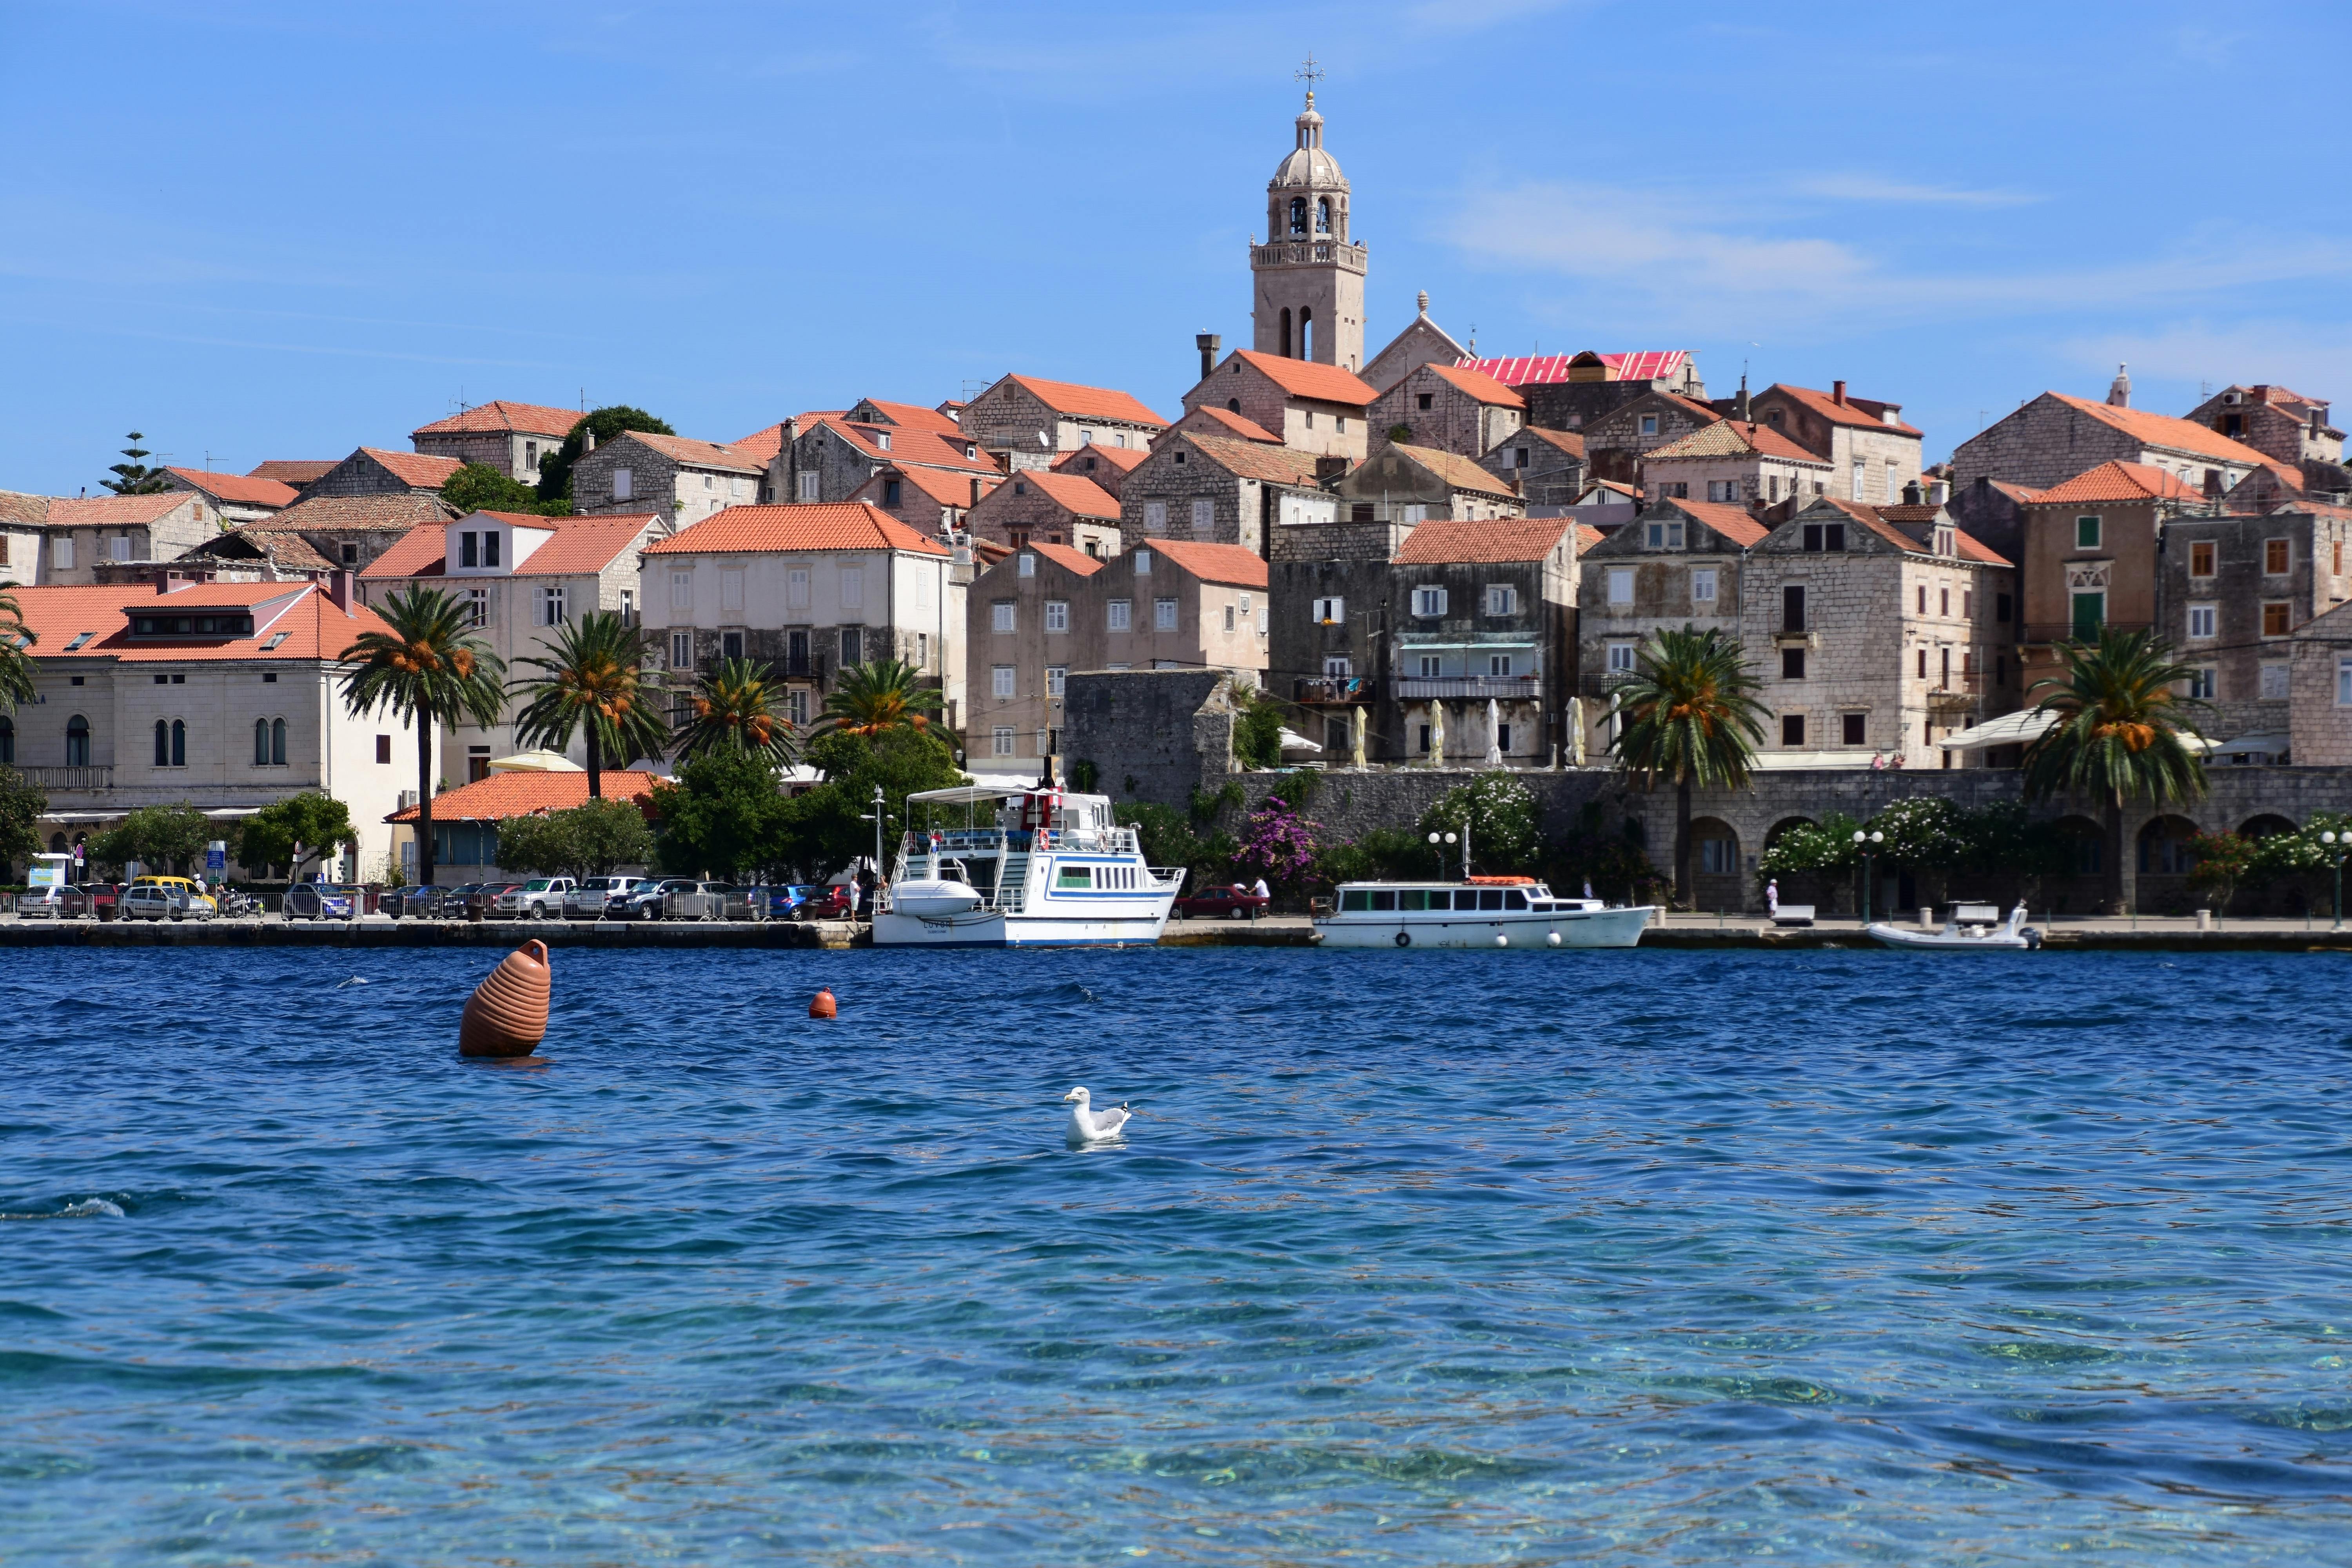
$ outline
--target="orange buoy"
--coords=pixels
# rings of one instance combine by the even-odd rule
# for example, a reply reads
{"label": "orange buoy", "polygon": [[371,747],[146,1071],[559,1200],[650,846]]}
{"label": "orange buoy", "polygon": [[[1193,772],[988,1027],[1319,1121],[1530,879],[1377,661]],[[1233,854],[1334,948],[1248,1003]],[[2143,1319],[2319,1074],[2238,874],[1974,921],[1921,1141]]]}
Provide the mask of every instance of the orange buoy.
{"label": "orange buoy", "polygon": [[811,1000],[808,1015],[813,1018],[832,1019],[837,1016],[837,1003],[834,994],[827,988],[821,988]]}
{"label": "orange buoy", "polygon": [[535,938],[507,956],[476,990],[464,1008],[460,1028],[460,1054],[471,1058],[514,1058],[530,1056],[545,1036],[549,1018],[551,975],[549,950],[544,942]]}

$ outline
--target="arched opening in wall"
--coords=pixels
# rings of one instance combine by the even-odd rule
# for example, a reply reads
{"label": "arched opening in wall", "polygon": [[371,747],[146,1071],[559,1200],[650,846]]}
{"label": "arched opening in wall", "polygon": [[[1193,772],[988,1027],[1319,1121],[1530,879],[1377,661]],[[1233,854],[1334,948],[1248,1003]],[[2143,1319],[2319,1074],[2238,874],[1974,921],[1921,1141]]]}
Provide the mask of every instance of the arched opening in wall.
{"label": "arched opening in wall", "polygon": [[2044,878],[2040,892],[2049,910],[2058,913],[2095,913],[2105,892],[2105,826],[2084,816],[2062,816],[2051,826],[2059,848],[2053,870]]}
{"label": "arched opening in wall", "polygon": [[90,727],[86,718],[77,714],[70,718],[66,727],[66,766],[89,766]]}
{"label": "arched opening in wall", "polygon": [[1293,237],[1305,237],[1307,232],[1307,200],[1303,195],[1292,199],[1290,205],[1289,232]]}
{"label": "arched opening in wall", "polygon": [[2190,847],[2200,829],[2186,817],[2168,815],[2157,817],[2143,827],[2137,838],[2136,868],[2139,883],[2136,903],[2141,913],[2185,913],[2192,899],[2186,881],[2196,864]]}
{"label": "arched opening in wall", "polygon": [[1237,415],[1241,414],[1242,408],[1239,398],[1229,398],[1226,405],[1229,412]]}
{"label": "arched opening in wall", "polygon": [[1763,847],[1768,850],[1774,847],[1788,833],[1799,827],[1811,827],[1818,825],[1811,818],[1801,816],[1792,816],[1775,822],[1767,832],[1763,840]]}
{"label": "arched opening in wall", "polygon": [[16,735],[13,719],[0,715],[0,764],[14,765],[16,761],[15,747]]}
{"label": "arched opening in wall", "polygon": [[2296,832],[2296,826],[2290,819],[2276,814],[2262,814],[2250,818],[2236,829],[2240,836],[2250,839],[2260,840],[2278,834]]}
{"label": "arched opening in wall", "polygon": [[1736,831],[1720,818],[1700,817],[1691,823],[1693,889],[1694,906],[1703,911],[1736,912],[1745,909],[1748,900],[1739,844]]}
{"label": "arched opening in wall", "polygon": [[68,847],[66,837],[62,831],[52,835],[49,847],[51,853],[66,853]]}
{"label": "arched opening in wall", "polygon": [[1292,357],[1292,317],[1290,309],[1286,306],[1279,313],[1279,357]]}
{"label": "arched opening in wall", "polygon": [[1303,360],[1312,360],[1314,356],[1312,320],[1311,310],[1302,308],[1299,313],[1299,332],[1300,347],[1299,357]]}
{"label": "arched opening in wall", "polygon": [[1331,231],[1331,208],[1328,197],[1317,199],[1316,230],[1318,235],[1328,235]]}

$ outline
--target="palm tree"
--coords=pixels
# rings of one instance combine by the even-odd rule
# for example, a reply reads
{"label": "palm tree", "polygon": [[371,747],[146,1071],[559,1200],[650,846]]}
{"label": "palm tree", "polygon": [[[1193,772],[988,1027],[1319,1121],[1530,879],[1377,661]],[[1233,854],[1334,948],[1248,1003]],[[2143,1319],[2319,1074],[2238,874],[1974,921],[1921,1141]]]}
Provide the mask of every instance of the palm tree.
{"label": "palm tree", "polygon": [[922,730],[928,726],[927,712],[942,707],[939,691],[922,684],[922,673],[911,666],[889,658],[840,669],[837,687],[825,704],[825,715],[832,727],[851,733],[872,736],[903,726]]}
{"label": "palm tree", "polygon": [[2033,710],[2055,720],[2029,747],[2022,759],[2024,794],[2032,800],[2067,794],[2098,800],[2105,816],[2104,873],[2109,913],[2127,913],[2133,900],[2131,870],[2125,859],[2125,803],[2141,797],[2160,805],[2202,798],[2207,787],[2203,760],[2187,738],[2200,734],[2189,715],[2211,704],[2175,693],[2174,685],[2189,682],[2196,671],[2175,658],[2172,648],[2147,631],[2124,633],[2103,627],[2097,641],[2061,644],[2062,670],[2036,683],[2033,690],[2050,689]]}
{"label": "palm tree", "polygon": [[387,629],[363,633],[338,657],[347,668],[342,683],[347,710],[356,717],[387,708],[415,726],[419,755],[418,880],[428,887],[433,882],[434,731],[445,720],[469,719],[485,729],[499,722],[506,710],[502,663],[482,640],[471,635],[471,605],[439,590],[417,586],[392,595],[374,611]]}
{"label": "palm tree", "polygon": [[36,700],[33,666],[27,650],[37,641],[37,635],[24,623],[21,606],[12,595],[0,590],[0,710],[11,710],[18,705]]}
{"label": "palm tree", "polygon": [[546,672],[541,677],[513,683],[512,691],[530,700],[515,718],[519,742],[563,750],[574,732],[585,729],[589,797],[601,799],[601,773],[607,757],[621,767],[641,757],[661,755],[669,742],[669,727],[652,704],[642,672],[646,638],[615,613],[598,611],[562,624],[551,643],[551,657],[525,658],[518,661]]}
{"label": "palm tree", "polygon": [[1752,695],[1759,684],[1738,643],[1712,628],[1703,632],[1688,626],[1679,630],[1661,630],[1638,655],[1634,673],[1617,688],[1621,727],[1608,748],[1616,753],[1619,767],[1649,790],[1664,776],[1676,786],[1676,824],[1674,859],[1674,895],[1685,907],[1691,900],[1690,828],[1693,785],[1735,788],[1748,785],[1757,742],[1763,740],[1765,710]]}
{"label": "palm tree", "polygon": [[731,752],[750,752],[764,758],[772,767],[787,766],[797,759],[800,741],[795,728],[782,710],[783,691],[770,681],[766,667],[745,658],[724,659],[711,674],[702,677],[682,710],[672,738],[680,759]]}

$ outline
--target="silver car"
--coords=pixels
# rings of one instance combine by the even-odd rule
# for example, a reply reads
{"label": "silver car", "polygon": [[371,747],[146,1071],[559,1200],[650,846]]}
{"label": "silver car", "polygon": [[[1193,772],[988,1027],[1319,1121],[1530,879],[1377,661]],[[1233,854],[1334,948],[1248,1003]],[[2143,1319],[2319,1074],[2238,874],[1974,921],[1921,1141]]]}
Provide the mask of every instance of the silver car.
{"label": "silver car", "polygon": [[552,912],[561,913],[564,898],[576,885],[573,879],[566,877],[536,878],[527,882],[511,886],[500,894],[488,912],[499,918],[526,918],[546,921]]}
{"label": "silver car", "polygon": [[645,879],[625,876],[605,876],[583,879],[575,888],[565,893],[562,901],[562,915],[568,920],[594,920],[605,917],[609,900],[626,895],[639,885]]}
{"label": "silver car", "polygon": [[690,882],[676,886],[665,894],[662,913],[665,920],[687,920],[715,921],[722,918],[726,890],[725,885],[708,882]]}

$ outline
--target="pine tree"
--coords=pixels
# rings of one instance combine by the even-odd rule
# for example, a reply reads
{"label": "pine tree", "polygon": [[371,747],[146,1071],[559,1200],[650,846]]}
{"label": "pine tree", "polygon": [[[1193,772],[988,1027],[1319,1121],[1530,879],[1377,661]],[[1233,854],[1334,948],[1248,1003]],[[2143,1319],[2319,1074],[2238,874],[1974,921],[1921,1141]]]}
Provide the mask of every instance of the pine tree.
{"label": "pine tree", "polygon": [[145,495],[163,492],[173,488],[162,468],[145,467],[141,460],[152,454],[138,445],[143,437],[141,432],[128,432],[128,440],[132,444],[121,451],[127,462],[111,466],[110,470],[118,479],[100,482],[104,488],[120,495]]}

